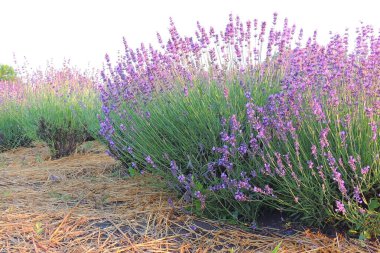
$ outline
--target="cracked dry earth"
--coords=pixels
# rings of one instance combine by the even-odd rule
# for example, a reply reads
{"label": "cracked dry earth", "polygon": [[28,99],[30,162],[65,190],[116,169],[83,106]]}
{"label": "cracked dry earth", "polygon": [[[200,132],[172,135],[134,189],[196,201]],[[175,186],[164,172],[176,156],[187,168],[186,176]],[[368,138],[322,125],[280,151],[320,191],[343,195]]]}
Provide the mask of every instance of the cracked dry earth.
{"label": "cracked dry earth", "polygon": [[[319,235],[301,233],[289,237],[261,235],[206,220],[202,220],[180,212],[180,204],[173,195],[154,186],[158,179],[148,175],[126,178],[122,176],[122,171],[115,161],[104,153],[104,148],[95,141],[79,146],[77,154],[57,160],[50,160],[49,151],[44,145],[37,145],[31,148],[22,148],[0,154],[0,253],[11,252],[217,252],[270,252],[281,242],[280,252],[366,252],[363,249],[340,238],[332,239]],[[174,199],[174,204],[169,205],[169,199]]]}

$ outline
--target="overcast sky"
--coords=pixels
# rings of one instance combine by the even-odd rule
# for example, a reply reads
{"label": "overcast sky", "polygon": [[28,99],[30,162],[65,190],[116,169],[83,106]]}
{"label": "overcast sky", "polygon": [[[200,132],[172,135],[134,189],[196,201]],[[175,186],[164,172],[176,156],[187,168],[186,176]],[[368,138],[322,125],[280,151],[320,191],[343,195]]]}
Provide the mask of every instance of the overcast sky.
{"label": "overcast sky", "polygon": [[343,32],[346,27],[350,29],[354,36],[355,27],[360,26],[360,21],[373,25],[377,30],[380,24],[380,1],[372,0],[353,1],[349,0],[318,0],[314,1],[300,0],[235,0],[231,1],[217,0],[190,0],[186,1],[176,0],[109,0],[105,1],[93,0],[0,0],[0,63],[13,65],[13,53],[21,64],[25,56],[32,67],[44,66],[48,60],[53,60],[54,64],[58,65],[62,64],[64,58],[71,59],[72,64],[85,69],[89,64],[93,67],[100,67],[103,61],[105,53],[109,53],[113,59],[117,57],[117,51],[123,48],[122,39],[124,35],[131,47],[136,47],[142,42],[156,42],[156,31],[160,32],[164,39],[168,37],[169,16],[173,18],[180,33],[186,35],[193,35],[198,20],[207,27],[211,25],[218,29],[224,28],[229,14],[239,15],[244,20],[257,18],[271,22],[273,12],[278,12],[280,23],[284,17],[289,17],[290,24],[294,24],[305,29],[305,35],[311,35],[312,31],[318,30],[320,41],[326,41],[330,30],[334,32]]}

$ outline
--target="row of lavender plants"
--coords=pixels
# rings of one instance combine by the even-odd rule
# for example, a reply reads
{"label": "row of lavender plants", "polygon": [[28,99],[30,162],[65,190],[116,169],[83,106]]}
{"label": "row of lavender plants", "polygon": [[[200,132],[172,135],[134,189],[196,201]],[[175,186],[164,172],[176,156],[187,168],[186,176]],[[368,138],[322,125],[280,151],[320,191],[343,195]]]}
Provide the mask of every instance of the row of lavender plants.
{"label": "row of lavender plants", "polygon": [[100,103],[95,80],[91,74],[84,73],[65,63],[61,70],[50,65],[44,70],[29,71],[25,67],[18,70],[18,77],[12,80],[0,82],[0,87],[1,91],[0,98],[0,152],[21,146],[28,146],[34,141],[46,141],[51,150],[52,158],[57,158],[68,155],[75,151],[77,145],[88,139],[96,138],[99,127],[97,116],[100,110]]}
{"label": "row of lavender plants", "polygon": [[380,36],[375,34],[371,26],[363,26],[356,30],[356,44],[349,50],[349,33],[333,35],[326,45],[318,44],[316,32],[305,40],[302,29],[298,30],[285,19],[281,28],[277,28],[277,13],[270,24],[256,20],[244,22],[231,16],[225,30],[217,34],[212,27],[206,29],[198,23],[194,37],[181,37],[170,19],[170,37],[165,44],[158,33],[159,48],[144,45],[133,51],[124,39],[125,51],[114,66],[106,55],[108,66],[102,73],[103,85],[101,89],[102,108],[101,133],[109,148],[110,154],[122,161],[132,174],[139,172],[151,172],[160,176],[186,200],[193,204],[195,211],[221,219],[235,219],[246,222],[254,221],[265,212],[277,210],[304,224],[322,227],[333,224],[365,237],[380,235],[380,164],[379,153],[380,85]]}
{"label": "row of lavender plants", "polygon": [[12,81],[4,80],[0,82],[0,143],[0,152],[21,146],[26,146],[31,145],[32,139],[28,138],[26,134],[26,130],[18,123],[19,115],[15,112],[17,112],[17,105],[12,101],[20,101],[22,92],[19,85]]}

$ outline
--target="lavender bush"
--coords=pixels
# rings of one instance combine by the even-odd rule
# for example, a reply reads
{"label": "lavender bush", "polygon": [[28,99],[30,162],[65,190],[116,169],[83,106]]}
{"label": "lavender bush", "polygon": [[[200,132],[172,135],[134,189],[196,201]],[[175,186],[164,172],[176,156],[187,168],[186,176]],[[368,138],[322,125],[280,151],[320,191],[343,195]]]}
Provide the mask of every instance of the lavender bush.
{"label": "lavender bush", "polygon": [[380,38],[369,25],[357,29],[355,49],[349,51],[348,34],[332,36],[328,45],[318,45],[316,33],[304,43],[302,29],[298,31],[285,20],[281,29],[276,29],[277,17],[275,13],[272,25],[256,20],[245,22],[231,16],[225,30],[217,34],[212,27],[207,30],[198,23],[195,37],[180,37],[172,20],[170,22],[170,38],[165,44],[157,33],[161,49],[143,45],[135,50],[130,49],[124,39],[125,53],[113,67],[107,55],[108,68],[103,72],[101,134],[108,145],[110,154],[121,160],[132,171],[147,171],[161,175],[169,185],[195,204],[196,210],[222,218],[232,218],[245,221],[254,221],[263,210],[278,210],[306,224],[322,227],[328,224],[338,225],[364,237],[380,235],[380,161],[379,157],[380,73]]}
{"label": "lavender bush", "polygon": [[2,151],[20,146],[26,146],[34,140],[41,140],[46,141],[51,148],[52,156],[56,158],[69,154],[75,150],[76,144],[89,139],[98,138],[99,126],[97,116],[100,110],[100,104],[97,87],[97,81],[91,73],[84,73],[65,63],[63,68],[58,69],[50,65],[44,70],[28,71],[18,70],[19,78],[11,82],[0,82],[0,130],[0,151]]}
{"label": "lavender bush", "polygon": [[23,93],[23,86],[16,80],[12,81],[0,81],[0,145],[0,152],[1,152],[21,146],[29,146],[33,140],[27,136],[27,131],[23,125],[19,123],[21,116],[18,112],[19,112],[18,102],[22,99]]}

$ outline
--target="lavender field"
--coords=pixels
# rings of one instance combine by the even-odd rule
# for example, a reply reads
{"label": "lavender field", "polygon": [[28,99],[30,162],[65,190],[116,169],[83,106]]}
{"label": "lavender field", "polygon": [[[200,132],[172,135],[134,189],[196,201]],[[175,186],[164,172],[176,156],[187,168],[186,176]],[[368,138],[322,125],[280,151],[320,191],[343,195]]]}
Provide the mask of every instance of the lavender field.
{"label": "lavender field", "polygon": [[[161,178],[166,187],[186,203],[185,210],[202,217],[243,225],[253,231],[260,228],[261,220],[279,215],[295,228],[312,228],[327,232],[332,229],[349,237],[365,240],[378,240],[380,233],[380,37],[370,25],[361,25],[355,33],[333,34],[327,44],[319,44],[317,33],[304,35],[303,30],[274,14],[273,19],[267,22],[254,19],[246,21],[231,15],[224,30],[216,31],[211,27],[207,28],[198,23],[194,37],[181,36],[170,18],[170,38],[164,41],[157,33],[158,47],[142,43],[139,48],[131,49],[124,38],[124,52],[115,60],[106,55],[104,69],[97,74],[82,73],[71,66],[32,73],[18,73],[18,77],[0,83],[0,142],[0,152],[30,144],[37,141],[47,142],[53,159],[73,154],[78,145],[88,140],[97,140],[107,146],[109,155],[120,161],[125,171],[132,179],[139,174],[152,174]],[[348,42],[355,37],[354,44]]]}

